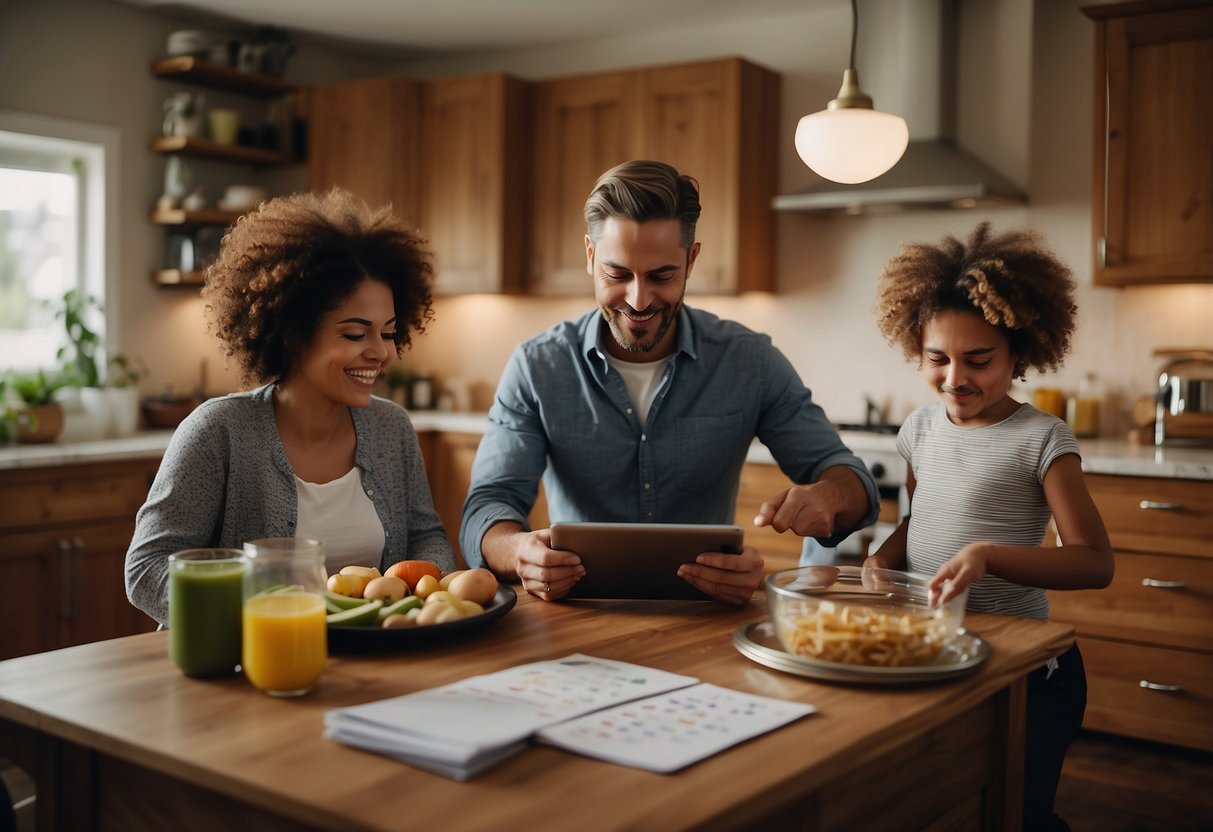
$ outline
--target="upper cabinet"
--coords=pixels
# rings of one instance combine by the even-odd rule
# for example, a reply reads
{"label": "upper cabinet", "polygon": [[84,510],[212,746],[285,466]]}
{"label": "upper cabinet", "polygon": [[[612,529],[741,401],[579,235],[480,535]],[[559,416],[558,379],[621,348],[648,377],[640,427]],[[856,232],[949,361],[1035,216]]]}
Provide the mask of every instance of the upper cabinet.
{"label": "upper cabinet", "polygon": [[1096,21],[1093,228],[1096,284],[1102,285],[1152,284],[1213,281],[1213,94],[1213,3],[1188,0],[1162,0],[1153,3],[1129,2],[1083,8],[1086,15]]}
{"label": "upper cabinet", "polygon": [[431,80],[422,85],[422,106],[420,227],[435,254],[436,294],[514,292],[523,289],[528,231],[530,171],[527,163],[531,89],[523,81],[498,73]]}
{"label": "upper cabinet", "polygon": [[390,203],[398,216],[415,225],[420,214],[418,177],[420,136],[417,127],[420,110],[420,85],[411,79],[399,77],[381,77],[317,86],[310,91],[308,105],[309,139],[308,188],[316,192],[340,185],[374,207]]}
{"label": "upper cabinet", "polygon": [[699,181],[703,209],[696,232],[703,246],[686,291],[693,294],[725,294],[773,288],[774,218],[770,205],[776,186],[780,82],[776,74],[737,58],[554,80],[537,84],[534,145],[535,220],[529,290],[536,294],[587,294],[590,286],[585,264],[583,204],[599,174],[628,159],[648,158],[669,162]]}

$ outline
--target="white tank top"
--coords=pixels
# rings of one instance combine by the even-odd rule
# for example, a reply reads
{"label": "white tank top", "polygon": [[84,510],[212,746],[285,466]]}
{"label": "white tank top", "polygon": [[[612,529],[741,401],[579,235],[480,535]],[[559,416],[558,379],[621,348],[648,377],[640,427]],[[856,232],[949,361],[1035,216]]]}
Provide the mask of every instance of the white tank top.
{"label": "white tank top", "polygon": [[298,499],[297,536],[322,540],[325,548],[326,571],[331,575],[348,565],[380,566],[385,545],[384,528],[371,500],[364,491],[360,469],[356,466],[340,478],[323,484],[305,482],[296,476]]}

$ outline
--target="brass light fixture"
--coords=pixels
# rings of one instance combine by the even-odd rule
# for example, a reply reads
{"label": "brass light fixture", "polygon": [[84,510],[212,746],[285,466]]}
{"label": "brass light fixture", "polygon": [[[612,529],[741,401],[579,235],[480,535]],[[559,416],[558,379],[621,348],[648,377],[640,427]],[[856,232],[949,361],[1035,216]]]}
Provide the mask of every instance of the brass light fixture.
{"label": "brass light fixture", "polygon": [[807,166],[822,177],[839,183],[854,184],[871,180],[891,169],[904,154],[909,138],[907,125],[902,117],[874,110],[872,98],[860,89],[855,64],[855,53],[858,24],[857,0],[851,0],[852,16],[852,32],[849,68],[845,70],[837,97],[829,102],[826,109],[800,118],[795,136],[795,145],[798,153]]}

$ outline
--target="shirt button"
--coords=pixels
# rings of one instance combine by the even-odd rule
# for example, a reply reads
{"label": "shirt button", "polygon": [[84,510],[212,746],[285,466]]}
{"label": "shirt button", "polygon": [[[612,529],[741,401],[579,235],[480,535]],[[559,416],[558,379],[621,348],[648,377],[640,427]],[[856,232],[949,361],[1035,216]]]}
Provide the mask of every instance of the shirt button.
{"label": "shirt button", "polygon": [[633,409],[631,408],[627,408],[626,412],[628,413],[626,414],[631,414],[633,413]]}
{"label": "shirt button", "polygon": [[651,518],[653,517],[653,512],[649,511],[651,512],[646,512],[646,517]]}
{"label": "shirt button", "polygon": [[390,530],[385,529],[384,532],[385,538],[391,537],[390,536]]}
{"label": "shirt button", "polygon": [[649,482],[645,482],[643,486],[645,490],[650,490],[651,488],[651,483]]}
{"label": "shirt button", "polygon": [[643,434],[642,434],[641,439],[642,443],[644,441],[647,441],[647,435]]}
{"label": "shirt button", "polygon": [[374,492],[374,488],[368,488],[366,492],[368,496],[373,496]]}

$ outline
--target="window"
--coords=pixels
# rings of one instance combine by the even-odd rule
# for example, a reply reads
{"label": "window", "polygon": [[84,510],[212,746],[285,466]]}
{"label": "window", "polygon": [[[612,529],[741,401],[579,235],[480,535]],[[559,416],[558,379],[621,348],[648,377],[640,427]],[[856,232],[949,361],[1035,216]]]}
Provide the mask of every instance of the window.
{"label": "window", "polygon": [[117,130],[0,111],[0,369],[28,370],[57,368],[56,352],[63,342],[55,316],[64,294],[72,288],[97,298],[107,314],[89,323],[94,330],[103,334],[115,330],[116,310],[112,309],[116,293],[107,292],[106,273],[113,273],[114,247],[107,239],[114,224],[105,222],[115,196],[107,192],[107,182],[117,181],[110,170],[117,157]]}

